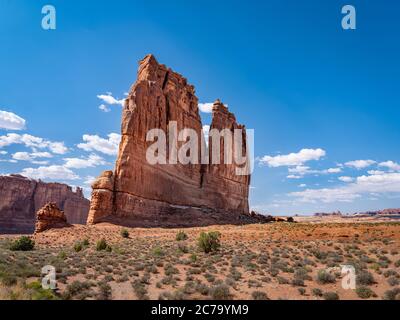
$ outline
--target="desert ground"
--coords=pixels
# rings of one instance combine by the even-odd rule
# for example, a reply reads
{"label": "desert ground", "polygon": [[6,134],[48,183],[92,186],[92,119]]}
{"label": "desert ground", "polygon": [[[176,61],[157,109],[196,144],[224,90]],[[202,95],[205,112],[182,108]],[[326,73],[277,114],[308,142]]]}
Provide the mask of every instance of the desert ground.
{"label": "desert ground", "polygon": [[[281,222],[240,226],[227,225],[185,229],[129,228],[106,224],[91,226],[76,225],[66,228],[50,230],[31,236],[35,243],[33,251],[10,251],[10,245],[18,236],[0,236],[0,299],[204,299],[300,299],[304,300],[329,299],[400,299],[400,222],[355,222],[351,221],[329,222],[323,219],[318,221],[293,223]],[[326,269],[349,263],[355,267],[357,276],[357,290],[342,289],[340,269]],[[219,249],[208,253],[199,249],[198,240],[200,232],[218,231],[221,235]],[[55,291],[41,289],[40,270],[45,265],[55,266],[57,273],[57,287]],[[101,239],[105,240],[103,250],[98,247]],[[181,236],[181,240],[177,240],[177,234]]]}

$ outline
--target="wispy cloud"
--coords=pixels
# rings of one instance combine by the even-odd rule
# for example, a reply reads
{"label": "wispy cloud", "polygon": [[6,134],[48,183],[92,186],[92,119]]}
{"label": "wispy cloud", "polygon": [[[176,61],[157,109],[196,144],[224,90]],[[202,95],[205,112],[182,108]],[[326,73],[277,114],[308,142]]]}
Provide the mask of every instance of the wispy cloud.
{"label": "wispy cloud", "polygon": [[[302,191],[289,193],[290,196],[294,197],[303,202],[309,202],[313,203],[320,202],[328,203],[337,202],[350,202],[362,197],[365,194],[387,194],[391,193],[400,194],[400,173],[382,173],[384,174],[366,175],[356,177],[353,183],[350,183],[342,187],[313,189],[309,189]],[[344,176],[341,180],[348,180]]]}

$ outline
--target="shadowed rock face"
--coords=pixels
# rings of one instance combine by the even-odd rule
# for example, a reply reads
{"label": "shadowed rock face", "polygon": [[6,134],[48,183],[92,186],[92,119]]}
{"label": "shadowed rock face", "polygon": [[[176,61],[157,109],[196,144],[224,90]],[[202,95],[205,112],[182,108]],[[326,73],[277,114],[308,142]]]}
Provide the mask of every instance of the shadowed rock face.
{"label": "shadowed rock face", "polygon": [[[153,55],[147,55],[139,64],[137,79],[126,100],[122,118],[122,138],[114,172],[108,171],[104,172],[93,185],[91,207],[88,219],[88,224],[112,220],[119,223],[134,226],[179,226],[202,225],[220,223],[241,223],[253,218],[249,216],[248,199],[250,176],[239,176],[235,174],[236,164],[201,164],[199,153],[199,164],[149,164],[146,158],[146,149],[155,142],[146,142],[147,131],[155,128],[160,129],[167,133],[167,161],[169,160],[168,147],[177,141],[168,134],[168,123],[176,120],[178,132],[184,128],[191,128],[202,138],[202,125],[198,108],[198,100],[193,86],[187,83],[186,79],[165,66],[158,63]],[[214,104],[211,128],[231,130],[244,127],[236,123],[235,116],[218,100]],[[186,142],[177,142],[178,149]],[[221,160],[225,157],[221,147]],[[199,151],[202,144],[199,140]]]}
{"label": "shadowed rock face", "polygon": [[62,228],[68,226],[67,219],[63,211],[59,209],[56,203],[48,203],[36,213],[36,218],[35,233],[39,233],[53,228]]}
{"label": "shadowed rock face", "polygon": [[35,226],[36,212],[46,204],[53,201],[58,207],[64,211],[69,223],[78,224],[84,224],[86,223],[90,202],[83,195],[82,190],[78,188],[75,193],[70,186],[58,183],[45,183],[41,181],[37,181],[18,175],[11,175],[9,176],[0,176],[0,233],[33,233]]}

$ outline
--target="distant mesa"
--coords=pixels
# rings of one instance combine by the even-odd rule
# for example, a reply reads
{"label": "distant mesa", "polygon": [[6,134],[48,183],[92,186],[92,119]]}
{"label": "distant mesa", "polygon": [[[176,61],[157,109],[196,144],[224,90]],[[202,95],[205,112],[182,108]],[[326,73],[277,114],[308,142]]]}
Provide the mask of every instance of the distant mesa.
{"label": "distant mesa", "polygon": [[[237,224],[263,221],[263,216],[250,216],[248,202],[250,175],[235,175],[236,164],[199,164],[161,164],[150,165],[146,159],[146,150],[153,143],[146,141],[146,133],[152,129],[161,129],[167,132],[170,121],[176,121],[178,129],[189,128],[195,130],[198,136],[202,136],[202,125],[198,108],[198,99],[195,94],[195,89],[184,77],[163,65],[158,63],[153,55],[147,55],[139,64],[137,78],[126,99],[122,117],[122,138],[114,171],[105,171],[93,184],[92,198],[88,221],[88,225],[104,221],[108,221],[129,226],[159,227],[196,226],[215,224]],[[234,115],[217,99],[213,107],[211,129],[215,128],[219,130],[227,129],[245,128],[237,123]],[[221,149],[221,159],[224,155],[224,148]],[[167,137],[167,144],[172,143]]]}
{"label": "distant mesa", "polygon": [[6,176],[0,176],[0,233],[33,233],[35,229],[36,217],[36,213],[48,203],[53,202],[64,212],[69,223],[74,224],[86,224],[90,203],[84,196],[81,188],[77,188],[74,192],[72,187],[65,184],[57,183],[47,183],[30,179],[20,175],[13,174]]}

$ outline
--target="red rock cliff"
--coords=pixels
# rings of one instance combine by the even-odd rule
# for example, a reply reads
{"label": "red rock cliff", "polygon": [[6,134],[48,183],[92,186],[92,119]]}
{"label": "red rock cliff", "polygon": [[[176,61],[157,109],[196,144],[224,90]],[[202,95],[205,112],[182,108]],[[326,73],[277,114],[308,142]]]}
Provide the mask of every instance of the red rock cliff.
{"label": "red rock cliff", "polygon": [[[176,120],[178,132],[184,128],[192,128],[200,138],[203,134],[198,107],[198,100],[193,86],[187,83],[185,78],[163,65],[159,64],[152,55],[147,55],[139,64],[137,79],[126,100],[122,118],[122,137],[114,173],[110,171],[104,172],[93,185],[92,200],[88,219],[88,223],[94,223],[111,219],[125,224],[143,226],[168,226],[201,225],[216,223],[233,223],[248,219],[248,199],[250,176],[237,176],[235,172],[236,164],[200,164],[200,154],[198,164],[149,164],[146,158],[146,150],[153,142],[146,142],[146,135],[150,129],[158,128],[167,132],[167,146],[177,143],[178,148],[185,142],[176,142],[175,137],[170,135],[168,124]],[[235,116],[218,100],[214,105],[211,128],[231,130],[244,127],[236,123]],[[172,160],[172,156],[167,153],[167,159]]]}
{"label": "red rock cliff", "polygon": [[74,192],[70,186],[58,183],[45,183],[41,181],[37,181],[18,175],[11,175],[9,176],[0,176],[0,233],[33,233],[35,226],[36,212],[45,205],[50,202],[54,202],[59,208],[63,210],[69,223],[76,224],[85,224],[86,222],[90,204],[89,200],[85,199],[82,192],[79,188]]}

